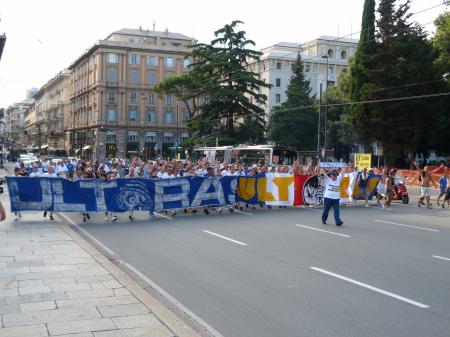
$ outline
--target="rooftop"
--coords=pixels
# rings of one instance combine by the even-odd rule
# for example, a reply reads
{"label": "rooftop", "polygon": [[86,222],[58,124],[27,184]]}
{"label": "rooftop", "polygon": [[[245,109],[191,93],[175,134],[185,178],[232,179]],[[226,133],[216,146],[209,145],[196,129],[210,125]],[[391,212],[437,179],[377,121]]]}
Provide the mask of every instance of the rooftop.
{"label": "rooftop", "polygon": [[182,34],[169,32],[168,30],[164,31],[155,31],[146,29],[146,30],[141,28],[137,29],[134,29],[124,28],[110,34],[106,39],[107,41],[113,34],[130,35],[148,37],[162,37],[174,39],[189,40],[194,40],[194,38],[187,36]]}

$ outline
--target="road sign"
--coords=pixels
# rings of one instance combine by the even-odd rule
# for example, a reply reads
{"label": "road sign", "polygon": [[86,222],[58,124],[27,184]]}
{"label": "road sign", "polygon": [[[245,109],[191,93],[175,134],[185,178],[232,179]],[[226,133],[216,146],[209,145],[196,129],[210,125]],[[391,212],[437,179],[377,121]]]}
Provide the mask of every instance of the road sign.
{"label": "road sign", "polygon": [[366,153],[362,154],[355,154],[355,166],[361,169],[365,168],[364,167],[368,168],[371,167],[371,154],[369,153]]}

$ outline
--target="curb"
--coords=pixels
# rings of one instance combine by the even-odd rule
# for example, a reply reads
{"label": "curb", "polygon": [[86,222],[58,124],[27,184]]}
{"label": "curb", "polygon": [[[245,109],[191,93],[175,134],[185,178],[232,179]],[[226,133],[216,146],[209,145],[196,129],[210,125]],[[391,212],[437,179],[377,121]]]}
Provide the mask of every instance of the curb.
{"label": "curb", "polygon": [[102,266],[125,287],[152,312],[162,324],[166,327],[177,337],[202,337],[188,325],[180,319],[172,312],[163,305],[153,296],[128,275],[113,263],[104,255],[101,253],[92,245],[76,232],[65,222],[63,217],[59,214],[57,215],[61,220],[59,223],[65,232],[88,253]]}

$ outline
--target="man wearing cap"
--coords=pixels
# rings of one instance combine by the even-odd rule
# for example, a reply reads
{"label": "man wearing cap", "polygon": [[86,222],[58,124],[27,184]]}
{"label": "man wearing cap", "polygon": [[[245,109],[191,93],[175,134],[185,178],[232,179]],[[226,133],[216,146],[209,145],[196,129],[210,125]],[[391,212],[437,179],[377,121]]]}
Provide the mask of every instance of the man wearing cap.
{"label": "man wearing cap", "polygon": [[329,176],[325,174],[326,185],[324,195],[324,207],[322,215],[322,223],[326,224],[329,212],[332,206],[334,211],[334,216],[335,222],[337,226],[342,226],[343,222],[340,218],[340,184],[343,176],[334,170],[329,173]]}

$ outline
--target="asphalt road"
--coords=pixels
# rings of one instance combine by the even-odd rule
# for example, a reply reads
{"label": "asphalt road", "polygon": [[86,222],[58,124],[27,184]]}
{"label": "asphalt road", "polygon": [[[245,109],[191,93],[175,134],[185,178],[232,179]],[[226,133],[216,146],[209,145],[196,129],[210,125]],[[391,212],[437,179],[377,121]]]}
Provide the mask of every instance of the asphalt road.
{"label": "asphalt road", "polygon": [[[244,210],[248,213],[179,215],[172,219],[161,217],[150,221],[145,213],[139,214],[137,221],[129,222],[125,214],[119,216],[124,220],[116,223],[104,222],[101,214],[97,215],[88,223],[81,223],[81,227],[174,297],[181,303],[226,337],[343,336],[347,337],[382,336],[450,336],[450,209],[430,209],[395,204],[390,212],[379,208],[347,207],[342,210],[343,227],[333,225],[331,212],[328,225],[321,225],[320,210],[296,208]],[[80,225],[81,220],[78,214],[67,214]]]}

